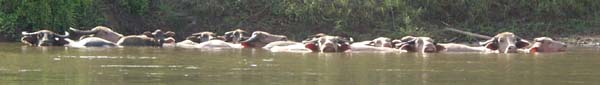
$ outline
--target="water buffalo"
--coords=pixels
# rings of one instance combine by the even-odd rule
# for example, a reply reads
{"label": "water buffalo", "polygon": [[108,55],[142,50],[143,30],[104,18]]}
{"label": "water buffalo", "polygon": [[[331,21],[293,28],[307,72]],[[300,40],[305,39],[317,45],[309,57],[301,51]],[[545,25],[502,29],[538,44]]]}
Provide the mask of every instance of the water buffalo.
{"label": "water buffalo", "polygon": [[434,40],[428,37],[420,37],[406,36],[398,40],[393,41],[394,43],[398,43],[394,46],[396,46],[396,48],[410,52],[417,52],[426,53],[435,52],[439,52],[445,49],[446,48],[442,46],[437,44]]}
{"label": "water buffalo", "polygon": [[89,38],[85,38],[78,41],[74,41],[70,39],[66,39],[69,43],[69,44],[65,46],[78,48],[95,47],[119,47],[116,45],[117,44],[104,39],[96,37],[87,37]]}
{"label": "water buffalo", "polygon": [[75,33],[85,35],[81,37],[80,40],[87,37],[96,37],[104,39],[110,41],[114,43],[116,43],[123,37],[124,37],[123,35],[116,32],[107,27],[102,26],[98,26],[90,30],[80,30],[72,28],[69,29],[71,30]]}
{"label": "water buffalo", "polygon": [[462,44],[450,43],[446,43],[442,44],[437,44],[440,45],[442,47],[443,47],[440,52],[475,52],[490,53],[494,53],[498,51],[496,50],[492,50],[482,46],[470,46]]}
{"label": "water buffalo", "polygon": [[191,42],[194,44],[189,44],[190,43],[189,41],[188,44],[178,44],[177,46],[179,47],[186,48],[192,48],[209,49],[220,49],[237,48],[244,48],[239,44],[235,44],[223,41],[224,40],[211,40],[207,41],[200,43]]}
{"label": "water buffalo", "polygon": [[322,35],[316,34],[319,36],[317,37],[313,37],[302,42],[306,44],[306,46],[304,47],[308,48],[314,52],[345,52],[349,50],[350,48],[350,43],[352,43],[352,39],[338,36]]}
{"label": "water buffalo", "polygon": [[480,44],[489,49],[493,50],[497,50],[501,53],[517,53],[519,48],[524,48],[530,45],[531,44],[527,41],[517,36],[510,32],[504,32],[499,34],[484,42],[480,43]]}
{"label": "water buffalo", "polygon": [[21,38],[21,42],[30,46],[63,46],[69,43],[64,39],[67,39],[69,37],[69,33],[67,32],[63,35],[58,34],[48,30],[39,30],[41,31],[34,32],[32,33],[24,32],[20,33],[24,36]]}
{"label": "water buffalo", "polygon": [[423,52],[427,53],[436,52],[474,52],[491,53],[495,53],[499,52],[497,50],[493,50],[483,46],[470,46],[462,44],[450,43],[438,43],[436,42],[432,39],[428,37],[420,37],[406,36],[399,40],[397,40],[391,41],[395,44],[396,48],[410,52]]}
{"label": "water buffalo", "polygon": [[223,36],[222,36],[224,41],[236,44],[238,44],[245,40],[249,38],[248,33],[245,31],[240,29],[236,29],[236,30],[225,32]]}
{"label": "water buffalo", "polygon": [[348,38],[341,38],[337,36],[323,36],[316,38],[314,37],[310,37],[311,39],[303,41],[302,43],[298,42],[290,41],[278,41],[272,42],[264,46],[263,48],[272,52],[349,52],[350,47],[349,46],[350,41],[346,39]]}
{"label": "water buffalo", "polygon": [[187,37],[186,36],[186,40],[179,42],[175,45],[178,47],[187,48],[194,48],[200,43],[202,43],[210,40],[214,40],[218,39],[215,33],[211,32],[207,32],[206,30],[206,32],[202,32],[194,33]]}
{"label": "water buffalo", "polygon": [[350,49],[349,45],[350,41],[348,38],[344,38],[336,36],[325,35],[325,34],[320,33],[315,35],[314,35],[307,38],[306,40],[302,41],[302,43],[298,42],[283,40],[276,40],[265,45],[261,48],[275,52],[345,52]]}
{"label": "water buffalo", "polygon": [[264,46],[263,49],[270,50],[268,51],[275,52],[314,52],[305,46],[307,46],[307,45],[302,43],[290,41],[274,41],[276,42],[272,42]]}
{"label": "water buffalo", "polygon": [[362,45],[377,47],[384,47],[393,48],[394,46],[393,47],[394,43],[393,44],[392,39],[385,37],[378,37],[378,38],[368,41],[364,41],[360,42],[352,43],[353,46]]}
{"label": "water buffalo", "polygon": [[280,35],[276,35],[261,31],[256,31],[252,33],[251,37],[244,41],[242,41],[241,45],[245,48],[251,48],[255,47],[258,48],[263,47],[268,44],[272,42],[279,41],[288,41],[288,38],[286,36]]}
{"label": "water buffalo", "polygon": [[242,48],[242,46],[238,44],[235,44],[223,41],[223,39],[217,37],[215,33],[211,32],[197,32],[199,33],[195,33],[187,37],[186,36],[186,40],[179,42],[175,45],[178,47],[185,48],[200,48],[204,49],[207,48],[214,49],[233,48]]}
{"label": "water buffalo", "polygon": [[391,48],[395,46],[393,46],[394,44],[392,43],[392,39],[385,37],[379,37],[373,40],[369,43],[370,46],[379,47],[387,47]]}
{"label": "water buffalo", "polygon": [[304,40],[300,42],[304,43],[308,43],[314,40],[316,40],[321,37],[326,36],[331,36],[323,33],[316,33],[318,34],[311,35]]}
{"label": "water buffalo", "polygon": [[350,51],[353,52],[370,52],[368,51],[375,52],[400,52],[403,50],[399,50],[394,48],[395,43],[389,38],[385,37],[379,37],[377,38],[372,40],[366,41],[356,42],[351,44],[350,47],[351,48]]}
{"label": "water buffalo", "polygon": [[117,43],[118,45],[123,46],[157,46],[162,47],[164,43],[168,41],[168,37],[172,37],[173,34],[174,36],[174,32],[164,32],[160,30],[156,30],[153,32],[146,31],[141,35],[131,35],[122,37]]}
{"label": "water buffalo", "polygon": [[[556,41],[550,38],[546,37],[538,37],[540,38],[536,38],[532,41],[534,41],[533,45],[529,46],[529,48],[523,48],[517,50],[520,52],[530,53],[541,52],[560,52],[565,51],[567,46],[565,43],[558,41]],[[445,48],[444,52],[478,52],[497,53],[502,51],[491,49],[489,47],[481,46],[482,47],[469,46],[461,44],[447,43],[449,44],[438,44]]]}
{"label": "water buffalo", "polygon": [[[268,50],[272,52],[313,52],[313,51],[317,52],[318,49],[315,44],[317,43],[311,43],[311,40],[315,40],[320,37],[325,35],[326,34],[320,33],[319,34],[313,35],[309,37],[301,43],[300,42],[288,41],[277,41],[271,42],[262,47],[264,49]],[[311,50],[311,49],[315,49],[316,50]]]}
{"label": "water buffalo", "polygon": [[548,37],[539,37],[532,40],[534,41],[533,45],[529,48],[528,47],[527,52],[531,53],[540,52],[562,52],[566,50],[567,45],[565,43],[558,41],[556,41]]}
{"label": "water buffalo", "polygon": [[186,36],[186,40],[189,40],[193,42],[200,43],[207,41],[212,40],[218,39],[216,34],[212,32],[204,31],[206,32],[202,32],[194,33],[191,35],[187,37]]}
{"label": "water buffalo", "polygon": [[226,42],[222,40],[210,40],[201,43],[197,43],[189,41],[184,41],[180,42],[175,46],[182,48],[191,48],[208,49],[221,49],[238,48],[244,48],[239,44],[234,44],[227,42]]}

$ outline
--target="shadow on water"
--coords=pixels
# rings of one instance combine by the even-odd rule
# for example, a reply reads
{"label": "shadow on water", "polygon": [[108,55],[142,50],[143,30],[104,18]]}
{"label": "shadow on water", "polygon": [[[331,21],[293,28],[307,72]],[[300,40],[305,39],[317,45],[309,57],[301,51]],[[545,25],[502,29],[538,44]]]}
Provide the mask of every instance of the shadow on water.
{"label": "shadow on water", "polygon": [[427,54],[419,53],[343,53],[274,53],[258,49],[223,49],[219,50],[197,49],[163,48],[136,47],[122,48],[103,48],[79,49],[60,47],[23,47],[17,43],[0,43],[0,69],[0,81],[3,85],[30,84],[62,85],[67,84],[98,84],[102,85],[111,84],[143,85],[148,84],[172,84],[176,85],[189,84],[238,84],[253,85],[276,84],[322,84],[326,85],[337,84],[347,85],[352,84],[370,85],[377,84],[393,84],[428,85],[449,84],[506,85],[517,84],[544,85],[585,84],[598,84],[600,79],[598,70],[600,49],[596,48],[576,47],[570,48],[568,52],[556,53],[522,54],[493,54],[471,53],[431,53]]}

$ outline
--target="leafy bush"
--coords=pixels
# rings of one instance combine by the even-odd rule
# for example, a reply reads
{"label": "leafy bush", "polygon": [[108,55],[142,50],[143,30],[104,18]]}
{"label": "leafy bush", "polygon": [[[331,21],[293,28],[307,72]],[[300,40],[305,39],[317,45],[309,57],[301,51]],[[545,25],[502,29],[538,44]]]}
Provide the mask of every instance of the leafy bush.
{"label": "leafy bush", "polygon": [[56,31],[56,32],[65,31],[69,27],[92,26],[98,25],[102,22],[100,17],[102,17],[97,10],[96,6],[94,6],[96,2],[92,0],[0,0],[1,7],[5,8],[0,11],[0,29],[0,33],[6,37],[12,40],[16,40],[20,35],[20,31],[35,31],[44,29]]}

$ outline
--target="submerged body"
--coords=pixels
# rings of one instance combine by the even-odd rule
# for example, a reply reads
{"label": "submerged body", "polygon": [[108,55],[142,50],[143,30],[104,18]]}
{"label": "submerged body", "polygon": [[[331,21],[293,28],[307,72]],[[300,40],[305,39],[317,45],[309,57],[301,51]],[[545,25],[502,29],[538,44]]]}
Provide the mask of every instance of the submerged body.
{"label": "submerged body", "polygon": [[96,47],[119,47],[116,45],[117,44],[110,41],[100,38],[96,37],[95,37],[89,37],[78,41],[74,41],[69,39],[68,38],[69,44],[65,46],[79,48]]}
{"label": "submerged body", "polygon": [[450,43],[447,43],[443,44],[438,44],[444,47],[444,50],[440,51],[443,52],[475,52],[492,53],[496,52],[498,51],[488,49],[488,48],[482,46],[476,47],[478,46],[470,46],[462,44]]}
{"label": "submerged body", "polygon": [[264,46],[263,49],[270,50],[268,51],[275,52],[314,52],[305,46],[307,45],[302,43],[290,41],[274,41],[276,42],[272,42]]}
{"label": "submerged body", "polygon": [[85,35],[81,37],[80,40],[85,38],[88,37],[96,37],[104,39],[110,41],[114,43],[116,43],[123,37],[125,37],[122,34],[118,33],[107,27],[103,26],[98,26],[88,30],[81,30],[73,28],[71,28],[69,29],[78,34]]}

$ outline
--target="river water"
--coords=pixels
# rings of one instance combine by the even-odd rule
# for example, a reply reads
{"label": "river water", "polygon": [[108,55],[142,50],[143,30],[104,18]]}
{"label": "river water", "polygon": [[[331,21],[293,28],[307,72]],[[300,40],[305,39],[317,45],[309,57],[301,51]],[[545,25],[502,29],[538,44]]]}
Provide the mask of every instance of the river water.
{"label": "river water", "polygon": [[431,53],[427,54],[419,53],[370,53],[366,52],[360,53],[274,53],[258,49],[224,49],[218,50],[196,49],[168,48],[132,47],[124,48],[90,48],[82,49],[59,47],[31,47],[23,46],[19,43],[0,43],[0,84],[5,85],[91,85],[164,85],[207,84],[264,85],[279,84],[288,85],[293,84],[316,85],[396,85],[400,84],[411,85],[444,85],[448,84],[457,85],[549,85],[583,84],[588,85],[600,84],[600,48],[586,47],[570,47],[567,52],[530,54],[493,54],[471,53]]}

